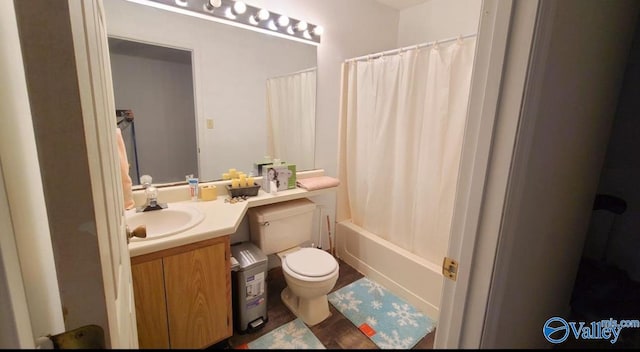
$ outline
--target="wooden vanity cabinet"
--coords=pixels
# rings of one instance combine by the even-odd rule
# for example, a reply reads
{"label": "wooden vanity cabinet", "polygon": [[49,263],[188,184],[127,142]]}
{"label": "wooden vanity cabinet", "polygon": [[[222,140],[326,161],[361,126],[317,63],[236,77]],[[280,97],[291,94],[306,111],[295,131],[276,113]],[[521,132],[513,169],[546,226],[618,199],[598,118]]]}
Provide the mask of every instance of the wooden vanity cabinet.
{"label": "wooden vanity cabinet", "polygon": [[136,310],[136,322],[138,335],[139,347],[142,348],[165,349],[170,348],[169,341],[167,315],[163,271],[162,258],[134,264],[134,257],[131,264],[135,306]]}
{"label": "wooden vanity cabinet", "polygon": [[229,235],[131,258],[139,344],[139,348],[164,348],[197,349],[207,347],[231,336],[233,332],[232,315],[230,260],[230,244]]}

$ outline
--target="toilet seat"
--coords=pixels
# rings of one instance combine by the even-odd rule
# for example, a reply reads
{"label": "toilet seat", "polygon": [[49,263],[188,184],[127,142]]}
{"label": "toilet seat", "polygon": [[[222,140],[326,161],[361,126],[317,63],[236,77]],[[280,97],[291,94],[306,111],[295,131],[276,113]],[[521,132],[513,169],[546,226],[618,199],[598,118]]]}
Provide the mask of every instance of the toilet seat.
{"label": "toilet seat", "polygon": [[301,249],[285,256],[283,262],[283,268],[296,276],[307,278],[312,280],[321,278],[334,274],[338,269],[338,264],[334,257],[322,250],[315,248],[301,248]]}

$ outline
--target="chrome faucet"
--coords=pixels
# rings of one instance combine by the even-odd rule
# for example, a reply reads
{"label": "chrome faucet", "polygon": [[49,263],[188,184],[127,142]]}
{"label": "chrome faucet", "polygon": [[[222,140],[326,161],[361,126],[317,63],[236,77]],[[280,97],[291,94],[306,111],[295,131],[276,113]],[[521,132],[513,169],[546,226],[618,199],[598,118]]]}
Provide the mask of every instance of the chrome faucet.
{"label": "chrome faucet", "polygon": [[151,184],[152,180],[151,176],[147,175],[140,176],[140,184],[145,188],[146,201],[144,205],[136,209],[136,212],[142,212],[146,211],[159,210],[167,208],[167,203],[158,203],[157,200],[158,192],[156,187]]}

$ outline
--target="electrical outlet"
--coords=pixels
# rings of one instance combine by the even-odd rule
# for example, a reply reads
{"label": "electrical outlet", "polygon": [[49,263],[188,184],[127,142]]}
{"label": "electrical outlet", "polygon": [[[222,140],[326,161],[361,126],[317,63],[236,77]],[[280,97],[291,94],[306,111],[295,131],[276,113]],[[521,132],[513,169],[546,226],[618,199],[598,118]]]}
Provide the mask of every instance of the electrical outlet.
{"label": "electrical outlet", "polygon": [[207,119],[206,122],[207,125],[207,129],[213,129],[214,124],[213,123],[213,119]]}

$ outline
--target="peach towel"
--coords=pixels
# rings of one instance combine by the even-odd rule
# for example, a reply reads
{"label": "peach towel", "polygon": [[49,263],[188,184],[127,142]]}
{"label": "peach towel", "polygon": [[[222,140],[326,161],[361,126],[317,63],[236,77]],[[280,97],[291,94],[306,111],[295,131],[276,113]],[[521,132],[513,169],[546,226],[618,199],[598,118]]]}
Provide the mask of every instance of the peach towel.
{"label": "peach towel", "polygon": [[129,165],[124,142],[122,136],[120,128],[116,127],[117,143],[119,157],[123,191],[124,202],[124,206],[126,210],[132,209],[136,205],[133,198],[132,187],[132,181],[129,174]]}
{"label": "peach towel", "polygon": [[319,177],[314,177],[301,179],[297,180],[297,186],[305,189],[310,191],[313,190],[334,187],[338,186],[340,183],[339,179],[328,176],[317,176]]}

